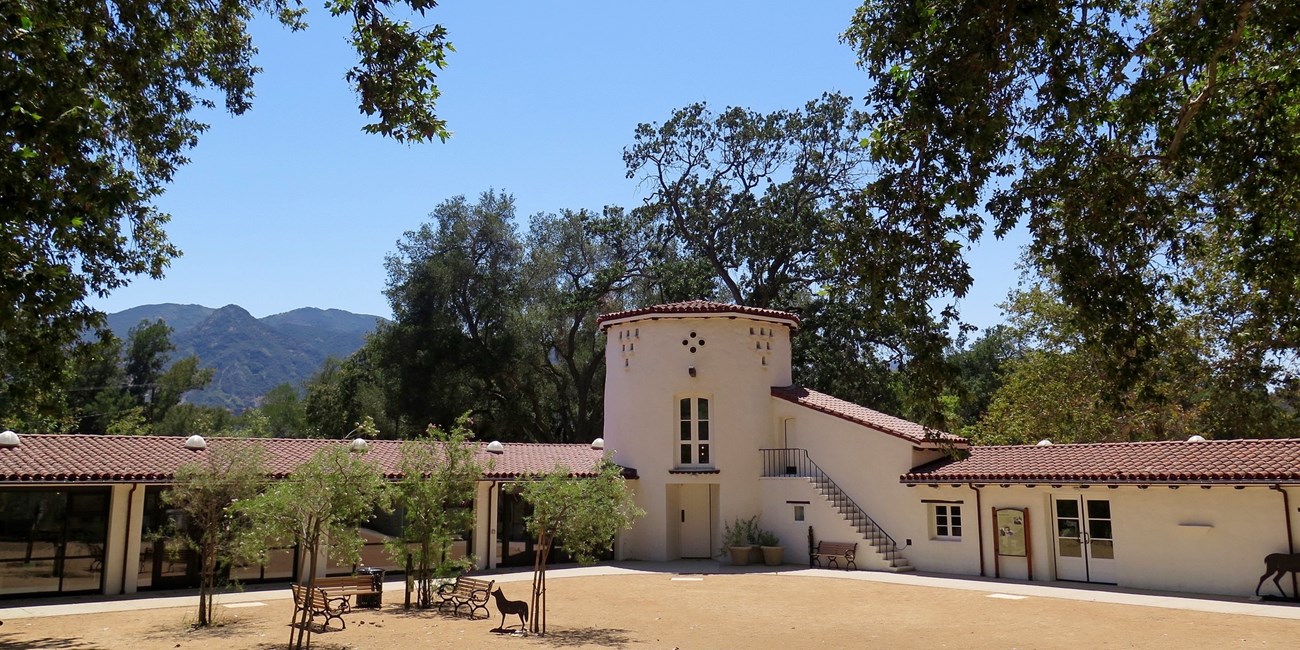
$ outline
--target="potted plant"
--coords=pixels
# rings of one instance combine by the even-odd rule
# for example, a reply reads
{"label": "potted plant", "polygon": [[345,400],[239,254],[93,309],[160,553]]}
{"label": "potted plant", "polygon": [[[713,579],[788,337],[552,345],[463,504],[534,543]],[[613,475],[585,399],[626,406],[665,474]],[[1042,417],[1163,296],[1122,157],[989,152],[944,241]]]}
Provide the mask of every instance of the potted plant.
{"label": "potted plant", "polygon": [[759,530],[757,538],[757,544],[761,548],[764,564],[768,566],[777,566],[783,563],[783,556],[784,548],[780,544],[779,538],[772,532],[767,530]]}
{"label": "potted plant", "polygon": [[756,526],[756,516],[748,520],[736,519],[732,522],[726,523],[724,528],[723,541],[721,552],[730,555],[731,563],[738,566],[750,564],[750,552],[753,547],[749,535],[751,528]]}

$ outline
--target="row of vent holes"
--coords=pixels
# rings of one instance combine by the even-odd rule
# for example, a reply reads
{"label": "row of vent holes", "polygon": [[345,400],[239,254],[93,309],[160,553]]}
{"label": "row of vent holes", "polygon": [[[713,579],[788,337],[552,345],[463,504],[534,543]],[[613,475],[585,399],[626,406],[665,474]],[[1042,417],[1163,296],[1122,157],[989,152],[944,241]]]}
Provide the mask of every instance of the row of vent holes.
{"label": "row of vent holes", "polygon": [[[764,350],[764,342],[756,342],[756,350]],[[771,350],[771,343],[767,341],[766,345],[766,350]]]}
{"label": "row of vent holes", "polygon": [[626,352],[633,351],[634,351],[634,343],[630,343],[632,344],[623,344],[622,347],[622,351]]}
{"label": "row of vent holes", "polygon": [[[639,327],[634,330],[625,331],[619,330],[619,339],[621,340],[625,338],[639,338]],[[751,334],[753,333],[751,327]]]}
{"label": "row of vent holes", "polygon": [[[774,330],[770,330],[766,328],[759,328],[759,332],[758,335],[763,336],[769,336],[769,337],[774,335]],[[750,335],[755,335],[755,332],[754,328],[750,327],[749,332]]]}

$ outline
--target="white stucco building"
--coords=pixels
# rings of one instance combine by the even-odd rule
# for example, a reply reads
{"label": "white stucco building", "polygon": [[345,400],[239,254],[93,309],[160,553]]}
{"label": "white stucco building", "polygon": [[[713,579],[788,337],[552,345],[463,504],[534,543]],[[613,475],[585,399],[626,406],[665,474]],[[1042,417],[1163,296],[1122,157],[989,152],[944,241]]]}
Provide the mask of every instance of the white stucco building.
{"label": "white stucco building", "polygon": [[783,541],[786,562],[806,563],[810,526],[817,540],[858,542],[857,566],[863,570],[922,571],[1041,580],[1072,580],[1141,588],[1239,595],[1254,593],[1268,554],[1294,552],[1292,493],[1300,482],[1300,440],[1248,440],[992,447],[973,447],[965,440],[791,384],[791,340],[800,322],[792,313],[697,301],[608,314],[600,319],[607,338],[605,443],[615,462],[637,470],[636,499],[648,515],[620,540],[619,557],[652,560],[716,556],[726,522],[755,515]]}
{"label": "white stucco building", "polygon": [[[1294,552],[1296,509],[1290,498],[1300,484],[1300,440],[1247,440],[987,447],[792,384],[791,343],[800,322],[792,313],[693,300],[609,314],[599,320],[606,342],[605,432],[601,445],[479,444],[478,459],[489,467],[475,496],[476,523],[457,547],[484,568],[531,563],[532,543],[523,527],[527,509],[514,492],[517,482],[562,465],[579,477],[594,473],[605,455],[623,467],[645,516],[617,539],[614,557],[639,561],[719,557],[726,522],[756,516],[782,540],[786,563],[806,564],[810,531],[817,540],[857,543],[857,569],[1105,583],[1129,587],[1245,596],[1255,592],[1268,554]],[[148,535],[176,514],[159,499],[179,467],[209,452],[169,437],[16,435],[0,434],[0,598],[61,593],[123,593],[192,585],[198,571],[193,559],[171,557]],[[324,445],[348,445],[347,440],[263,440],[274,478],[284,477]],[[280,581],[303,577],[297,550],[279,548],[263,566],[238,568],[232,573],[243,581]],[[382,551],[383,534],[393,534],[401,517],[378,516],[368,525],[364,564],[399,568]],[[399,477],[400,441],[371,441],[368,452],[391,480]],[[355,567],[326,564],[321,573],[348,573]],[[213,438],[211,446],[248,443]]]}

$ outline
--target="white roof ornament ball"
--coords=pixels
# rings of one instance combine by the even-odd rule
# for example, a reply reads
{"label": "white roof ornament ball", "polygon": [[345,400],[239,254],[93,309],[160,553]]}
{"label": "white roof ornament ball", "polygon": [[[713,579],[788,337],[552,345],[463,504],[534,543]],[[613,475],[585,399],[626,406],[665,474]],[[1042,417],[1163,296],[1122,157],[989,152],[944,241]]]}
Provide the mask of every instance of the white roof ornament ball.
{"label": "white roof ornament ball", "polygon": [[190,436],[184,443],[185,448],[196,451],[200,451],[206,449],[206,440],[200,435],[195,434]]}
{"label": "white roof ornament ball", "polygon": [[489,453],[497,454],[501,454],[504,452],[504,448],[501,442],[494,440],[488,444],[486,448]]}
{"label": "white roof ornament ball", "polygon": [[368,451],[368,442],[363,438],[359,437],[352,440],[349,446],[349,451],[356,453],[364,453]]}
{"label": "white roof ornament ball", "polygon": [[11,430],[6,430],[0,433],[0,448],[14,448],[20,446],[20,439],[17,433],[16,433]]}
{"label": "white roof ornament ball", "polygon": [[1052,446],[1053,442],[1049,439],[1044,439],[1035,444],[1038,446]]}
{"label": "white roof ornament ball", "polygon": [[596,438],[591,444],[591,449],[596,450],[604,450],[605,444],[603,438]]}
{"label": "white roof ornament ball", "polygon": [[1187,442],[1203,442],[1207,440],[1204,437],[1200,435],[1191,435],[1187,440]]}

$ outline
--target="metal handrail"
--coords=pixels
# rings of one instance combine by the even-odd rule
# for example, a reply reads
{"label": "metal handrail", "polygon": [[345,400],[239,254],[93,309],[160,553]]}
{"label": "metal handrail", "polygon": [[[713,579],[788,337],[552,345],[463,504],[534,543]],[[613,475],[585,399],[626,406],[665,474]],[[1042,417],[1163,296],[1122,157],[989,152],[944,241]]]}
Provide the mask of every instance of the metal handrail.
{"label": "metal handrail", "polygon": [[759,449],[763,456],[763,477],[788,477],[807,478],[826,483],[843,499],[855,509],[856,513],[868,522],[889,541],[893,551],[901,551],[896,541],[823,470],[811,459],[806,449],[796,448]]}

